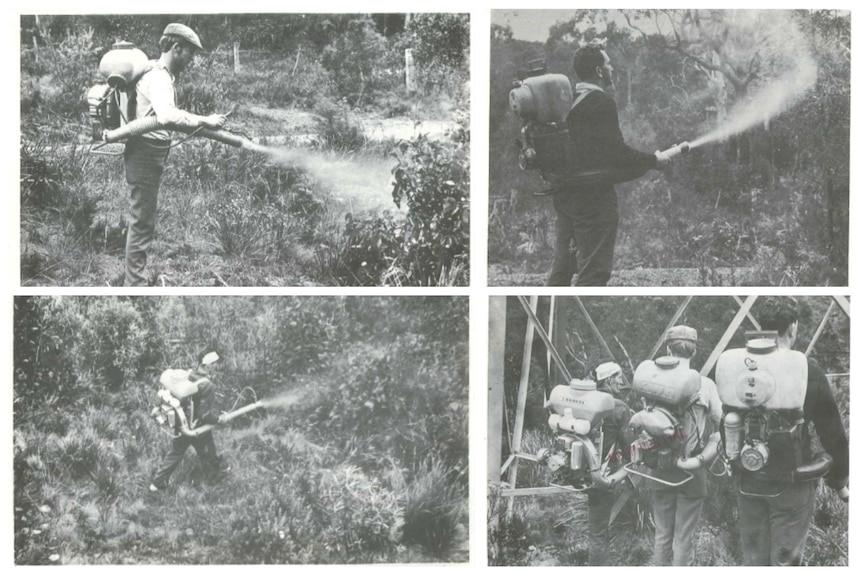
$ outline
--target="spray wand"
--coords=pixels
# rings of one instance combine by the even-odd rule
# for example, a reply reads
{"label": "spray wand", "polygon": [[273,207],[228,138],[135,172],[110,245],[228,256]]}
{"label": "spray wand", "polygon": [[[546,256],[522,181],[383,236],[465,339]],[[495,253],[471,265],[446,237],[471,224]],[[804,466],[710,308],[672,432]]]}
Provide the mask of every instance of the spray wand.
{"label": "spray wand", "polygon": [[217,424],[207,424],[196,427],[192,429],[188,426],[187,422],[181,419],[181,433],[186,436],[192,437],[196,437],[210,431],[215,427],[226,423],[245,414],[258,409],[264,407],[264,401],[256,401],[256,402],[230,412],[221,414]]}
{"label": "spray wand", "polygon": [[659,153],[663,154],[670,159],[683,154],[687,154],[691,150],[693,146],[688,142],[683,142],[673,146]]}

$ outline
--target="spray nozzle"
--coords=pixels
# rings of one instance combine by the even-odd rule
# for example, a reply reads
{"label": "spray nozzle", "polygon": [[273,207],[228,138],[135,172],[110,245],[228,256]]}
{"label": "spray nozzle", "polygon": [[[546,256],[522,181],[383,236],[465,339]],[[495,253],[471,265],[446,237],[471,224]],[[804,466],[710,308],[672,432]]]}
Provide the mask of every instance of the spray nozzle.
{"label": "spray nozzle", "polygon": [[679,155],[687,153],[691,150],[691,145],[687,142],[683,142],[668,149],[661,152],[661,153],[669,158],[673,158]]}

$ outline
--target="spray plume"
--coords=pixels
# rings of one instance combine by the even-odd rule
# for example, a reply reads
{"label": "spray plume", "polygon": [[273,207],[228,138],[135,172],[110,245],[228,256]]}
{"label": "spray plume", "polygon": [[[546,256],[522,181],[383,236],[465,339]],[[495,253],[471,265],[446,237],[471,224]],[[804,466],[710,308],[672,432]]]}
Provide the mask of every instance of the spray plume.
{"label": "spray plume", "polygon": [[265,408],[280,409],[287,409],[302,403],[304,400],[309,400],[309,385],[305,385],[292,389],[275,397],[261,400],[260,402]]}
{"label": "spray plume", "polygon": [[794,70],[780,77],[760,91],[752,98],[734,108],[730,113],[724,125],[690,143],[691,148],[718,141],[743,132],[758,124],[770,119],[796,104],[806,92],[815,85],[817,78],[817,66],[810,58],[804,57]]}
{"label": "spray plume", "polygon": [[346,157],[318,151],[295,148],[275,148],[252,143],[255,151],[267,154],[273,163],[284,166],[297,168],[309,174],[339,197],[357,201],[360,207],[373,209],[394,207],[391,192],[391,161],[372,157]]}

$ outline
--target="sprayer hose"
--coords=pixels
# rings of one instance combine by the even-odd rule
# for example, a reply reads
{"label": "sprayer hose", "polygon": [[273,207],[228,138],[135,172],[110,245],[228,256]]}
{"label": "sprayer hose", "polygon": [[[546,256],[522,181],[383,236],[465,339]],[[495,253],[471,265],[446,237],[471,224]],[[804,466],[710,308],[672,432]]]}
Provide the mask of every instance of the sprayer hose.
{"label": "sprayer hose", "polygon": [[246,140],[225,130],[200,127],[195,128],[191,127],[160,124],[156,116],[146,116],[132,121],[114,130],[106,130],[103,134],[103,138],[106,143],[114,143],[160,129],[169,129],[194,136],[198,135],[236,147],[242,147]]}

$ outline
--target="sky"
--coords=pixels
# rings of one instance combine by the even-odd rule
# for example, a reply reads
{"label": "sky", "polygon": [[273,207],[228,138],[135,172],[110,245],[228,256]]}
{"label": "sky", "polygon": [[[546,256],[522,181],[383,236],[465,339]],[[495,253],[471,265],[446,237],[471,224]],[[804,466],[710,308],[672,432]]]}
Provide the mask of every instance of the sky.
{"label": "sky", "polygon": [[549,28],[558,21],[565,21],[574,16],[576,9],[555,9],[553,10],[491,10],[491,23],[503,26],[507,25],[511,28],[514,38],[518,40],[544,42],[548,37]]}

